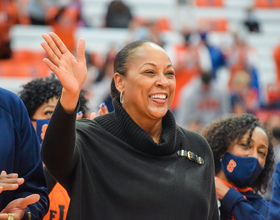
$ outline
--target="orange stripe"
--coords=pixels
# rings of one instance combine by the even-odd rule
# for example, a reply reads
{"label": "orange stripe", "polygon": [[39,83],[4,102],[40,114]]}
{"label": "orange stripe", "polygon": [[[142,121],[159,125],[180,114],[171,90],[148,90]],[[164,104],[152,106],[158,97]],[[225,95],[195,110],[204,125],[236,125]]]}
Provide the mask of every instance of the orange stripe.
{"label": "orange stripe", "polygon": [[252,187],[240,188],[239,188],[235,186],[233,186],[233,185],[218,177],[215,178],[217,178],[223,182],[223,183],[229,187],[233,187],[234,188],[238,191],[241,192],[254,191]]}

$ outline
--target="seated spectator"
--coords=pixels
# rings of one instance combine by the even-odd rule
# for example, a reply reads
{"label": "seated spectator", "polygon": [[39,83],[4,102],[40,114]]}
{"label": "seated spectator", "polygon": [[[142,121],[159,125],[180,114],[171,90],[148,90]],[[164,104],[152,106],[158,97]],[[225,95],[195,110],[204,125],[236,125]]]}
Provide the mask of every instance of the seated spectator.
{"label": "seated spectator", "polygon": [[[1,129],[0,136],[0,153],[1,151],[0,168],[1,172],[0,179],[0,219],[20,219],[27,220],[32,219],[37,220],[41,220],[47,212],[49,203],[46,182],[43,169],[42,162],[40,158],[40,145],[34,129],[30,121],[25,107],[21,100],[18,96],[7,90],[0,88],[0,125]],[[13,183],[11,188],[7,183]]]}
{"label": "seated spectator", "polygon": [[251,80],[250,76],[247,72],[243,71],[237,71],[239,72],[235,73],[231,81],[230,90],[231,98],[230,96],[231,102],[232,112],[237,114],[248,113],[254,113],[259,109],[260,105],[258,96],[258,92],[255,88],[251,86]]}
{"label": "seated spectator", "polygon": [[269,180],[273,171],[274,160],[273,147],[270,136],[262,126],[256,117],[250,114],[244,114],[236,115],[237,114],[224,118],[218,119],[202,130],[201,133],[206,139],[212,149],[215,163],[215,181],[217,197],[220,202],[220,220],[233,219],[239,220],[250,219],[266,219],[269,208],[269,203],[260,196],[259,193],[265,191],[268,185]]}
{"label": "seated spectator", "polygon": [[160,26],[157,20],[153,19],[147,20],[148,19],[134,18],[131,22],[129,26],[129,32],[128,42],[130,42],[140,40],[147,40],[155,43],[161,46],[165,45],[164,44],[162,37],[162,30],[160,30]]}
{"label": "seated spectator", "polygon": [[12,26],[18,23],[18,12],[16,4],[17,3],[13,0],[3,0],[5,1],[0,1],[0,59],[6,59],[11,58],[12,54],[12,52],[10,42],[11,41],[10,34],[10,30]]}
{"label": "seated spectator", "polygon": [[211,72],[213,75],[214,79],[216,79],[219,70],[227,65],[226,57],[225,56],[220,48],[216,46],[211,44],[208,39],[208,31],[202,30],[198,32],[200,37],[200,42],[198,46],[198,51],[199,63],[200,67],[203,72]]}
{"label": "seated spectator", "polygon": [[244,25],[249,32],[254,32],[259,33],[260,31],[260,24],[254,12],[254,8],[253,7],[249,7],[251,8],[248,8],[246,12],[247,12],[247,16],[245,20],[244,21]]}
{"label": "seated spectator", "polygon": [[228,51],[227,60],[227,64],[230,70],[229,85],[231,84],[231,81],[235,74],[239,72],[240,71],[245,71],[250,75],[251,81],[251,87],[253,87],[257,90],[259,95],[259,87],[258,70],[256,67],[258,62],[258,58],[256,49],[247,43],[245,39],[245,36],[241,36],[240,34],[234,33],[233,35],[234,41],[231,47]]}
{"label": "seated spectator", "polygon": [[218,87],[213,79],[212,73],[201,73],[200,77],[195,79],[188,85],[183,88],[180,94],[179,105],[176,113],[176,117],[178,124],[190,130],[190,124],[192,127],[196,124],[200,124],[200,126],[195,126],[199,128],[198,131],[202,128],[207,125],[214,120],[230,113],[230,97],[228,92]]}
{"label": "seated spectator", "polygon": [[278,81],[277,79],[277,81],[273,81],[268,83],[265,88],[264,95],[261,104],[261,108],[266,109],[275,109],[279,110],[280,108],[280,85]]}
{"label": "seated spectator", "polygon": [[90,100],[89,101],[89,107],[91,111],[96,112],[97,112],[100,106],[100,103],[105,103],[108,108],[109,112],[113,111],[113,107],[112,100],[110,96],[110,88],[111,80],[114,74],[113,67],[114,60],[117,53],[116,47],[112,46],[109,50],[106,55],[106,58],[102,68],[95,80],[95,82],[91,85],[90,89],[92,92],[92,96]]}
{"label": "seated spectator", "polygon": [[192,38],[194,34],[194,30],[187,27],[184,27],[181,32],[184,40],[183,43],[169,44],[165,45],[165,48],[171,59],[175,69],[176,79],[176,86],[174,99],[172,103],[171,108],[175,113],[179,105],[179,95],[181,92],[182,88],[192,81],[191,80],[198,76],[199,76],[200,70],[199,57],[197,48],[192,41]]}
{"label": "seated spectator", "polygon": [[105,18],[105,27],[116,28],[128,28],[130,23],[133,18],[133,16],[130,9],[127,4],[120,0],[114,0],[110,2],[108,6]]}
{"label": "seated spectator", "polygon": [[276,74],[278,85],[280,85],[280,43],[279,43],[274,47],[273,52],[273,59],[275,66],[276,70]]}

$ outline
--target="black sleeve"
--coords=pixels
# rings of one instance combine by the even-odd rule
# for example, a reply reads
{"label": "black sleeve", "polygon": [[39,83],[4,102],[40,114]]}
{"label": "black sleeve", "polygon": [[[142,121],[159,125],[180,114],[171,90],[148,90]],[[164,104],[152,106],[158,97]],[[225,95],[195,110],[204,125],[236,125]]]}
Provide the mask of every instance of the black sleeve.
{"label": "black sleeve", "polygon": [[41,151],[41,155],[42,159],[50,173],[68,192],[71,188],[71,174],[76,163],[75,146],[75,130],[77,107],[75,112],[71,113],[71,114],[66,112],[61,105],[59,100],[57,104],[56,108],[52,116],[48,125],[44,139],[42,145]]}
{"label": "black sleeve", "polygon": [[57,182],[55,178],[51,175],[46,166],[44,168],[45,178],[46,176],[47,188],[47,193],[49,194],[52,190]]}

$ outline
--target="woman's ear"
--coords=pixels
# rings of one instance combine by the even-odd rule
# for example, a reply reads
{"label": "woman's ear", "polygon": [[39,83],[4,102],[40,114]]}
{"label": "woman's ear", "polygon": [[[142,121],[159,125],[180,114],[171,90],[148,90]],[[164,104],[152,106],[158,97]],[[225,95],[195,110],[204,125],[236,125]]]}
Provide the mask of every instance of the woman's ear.
{"label": "woman's ear", "polygon": [[124,76],[120,74],[117,72],[114,74],[114,79],[116,88],[120,93],[124,91]]}

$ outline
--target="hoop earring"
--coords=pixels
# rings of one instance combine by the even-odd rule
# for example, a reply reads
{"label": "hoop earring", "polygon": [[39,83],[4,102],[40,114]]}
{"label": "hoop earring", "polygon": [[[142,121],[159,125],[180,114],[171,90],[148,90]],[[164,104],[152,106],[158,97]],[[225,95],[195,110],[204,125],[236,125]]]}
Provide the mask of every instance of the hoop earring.
{"label": "hoop earring", "polygon": [[120,94],[120,103],[123,104],[124,100],[124,96],[122,91]]}

